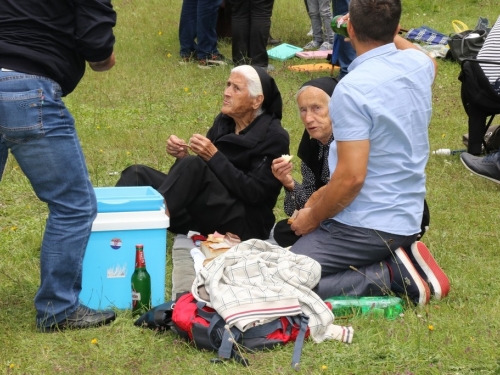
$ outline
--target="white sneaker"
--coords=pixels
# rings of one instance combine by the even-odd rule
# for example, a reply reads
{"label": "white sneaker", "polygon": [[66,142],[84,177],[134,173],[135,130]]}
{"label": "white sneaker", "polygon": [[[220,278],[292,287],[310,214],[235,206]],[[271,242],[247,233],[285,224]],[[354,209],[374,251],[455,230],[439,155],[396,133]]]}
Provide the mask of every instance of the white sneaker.
{"label": "white sneaker", "polygon": [[324,42],[324,44],[323,42],[319,48],[319,51],[330,51],[334,48],[333,47],[332,43],[326,42]]}
{"label": "white sneaker", "polygon": [[313,31],[312,26],[307,34],[307,36],[313,36]]}
{"label": "white sneaker", "polygon": [[303,48],[305,50],[313,50],[319,48],[321,45],[322,44],[313,40],[306,44]]}

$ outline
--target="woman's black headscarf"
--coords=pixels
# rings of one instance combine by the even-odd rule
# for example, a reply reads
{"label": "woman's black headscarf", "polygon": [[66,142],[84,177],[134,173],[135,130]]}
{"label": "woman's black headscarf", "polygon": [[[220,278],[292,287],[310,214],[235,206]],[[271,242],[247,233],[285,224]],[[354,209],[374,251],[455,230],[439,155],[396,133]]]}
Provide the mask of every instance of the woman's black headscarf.
{"label": "woman's black headscarf", "polygon": [[281,95],[279,90],[274,80],[263,68],[256,66],[252,66],[256,71],[260,79],[261,84],[263,92],[264,99],[262,107],[265,113],[274,114],[275,118],[282,119],[282,114],[283,104]]}
{"label": "woman's black headscarf", "polygon": [[[319,145],[317,140],[310,137],[306,129],[304,131],[302,138],[300,142],[297,155],[313,172],[315,176],[316,189],[318,189],[325,184],[321,180],[321,178],[323,163],[327,161],[322,159],[318,160],[319,149]],[[331,97],[338,82],[336,78],[328,77],[320,77],[304,83],[301,87],[312,86],[321,89]]]}

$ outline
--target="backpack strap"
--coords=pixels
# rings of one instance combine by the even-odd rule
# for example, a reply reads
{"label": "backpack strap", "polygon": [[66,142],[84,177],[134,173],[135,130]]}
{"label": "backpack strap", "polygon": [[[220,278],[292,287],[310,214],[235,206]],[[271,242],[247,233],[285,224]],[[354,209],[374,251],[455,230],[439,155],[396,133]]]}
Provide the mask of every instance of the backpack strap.
{"label": "backpack strap", "polygon": [[294,349],[292,357],[292,362],[291,364],[293,369],[297,371],[300,369],[300,359],[304,341],[306,333],[308,327],[309,317],[302,314],[300,317],[300,329],[295,342]]}

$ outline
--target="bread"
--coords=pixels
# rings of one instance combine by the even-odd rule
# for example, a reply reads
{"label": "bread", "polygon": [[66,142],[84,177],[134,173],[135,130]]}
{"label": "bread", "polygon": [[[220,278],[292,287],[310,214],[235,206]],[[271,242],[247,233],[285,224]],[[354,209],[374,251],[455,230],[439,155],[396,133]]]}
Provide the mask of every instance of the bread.
{"label": "bread", "polygon": [[289,162],[290,162],[290,161],[293,157],[293,155],[282,154],[284,155],[281,156],[284,161]]}
{"label": "bread", "polygon": [[200,245],[200,249],[207,259],[208,258],[213,258],[225,252],[230,249],[231,245],[228,244],[224,242],[217,242],[203,241]]}
{"label": "bread", "polygon": [[294,210],[293,214],[292,215],[287,221],[288,224],[292,224],[297,216],[299,211],[298,210]]}

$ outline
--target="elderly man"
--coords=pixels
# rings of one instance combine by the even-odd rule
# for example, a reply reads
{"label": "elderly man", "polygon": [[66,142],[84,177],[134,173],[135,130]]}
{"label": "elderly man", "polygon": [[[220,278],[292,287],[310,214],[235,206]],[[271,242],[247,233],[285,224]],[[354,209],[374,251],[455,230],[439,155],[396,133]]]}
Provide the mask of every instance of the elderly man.
{"label": "elderly man", "polygon": [[449,281],[424,244],[416,241],[420,229],[425,195],[425,168],[429,153],[428,130],[431,113],[431,88],[436,72],[436,62],[398,35],[401,6],[400,0],[351,0],[348,27],[351,42],[358,55],[349,67],[349,73],[337,85],[329,106],[335,140],[331,145],[328,162],[331,174],[329,183],[312,195],[291,226],[295,233],[302,236],[290,250],[296,253],[308,255],[322,264],[322,278],[318,286],[318,294],[323,297],[338,295],[380,295],[391,291],[406,294],[411,301],[423,305],[429,301],[431,287],[437,299],[446,296],[449,290]]}
{"label": "elderly man", "polygon": [[271,160],[289,152],[289,135],[281,126],[282,98],[274,80],[262,68],[243,65],[233,69],[227,81],[221,111],[206,135],[194,134],[188,143],[172,134],[167,143],[167,153],[177,159],[168,174],[140,165],[134,165],[124,170],[116,186],[151,186],[164,195],[171,224],[169,230],[175,233],[184,234],[191,230],[200,232],[205,235],[215,232],[236,234],[243,240],[252,238],[267,239],[275,220],[273,210],[281,189],[281,183],[275,179],[271,171]]}

